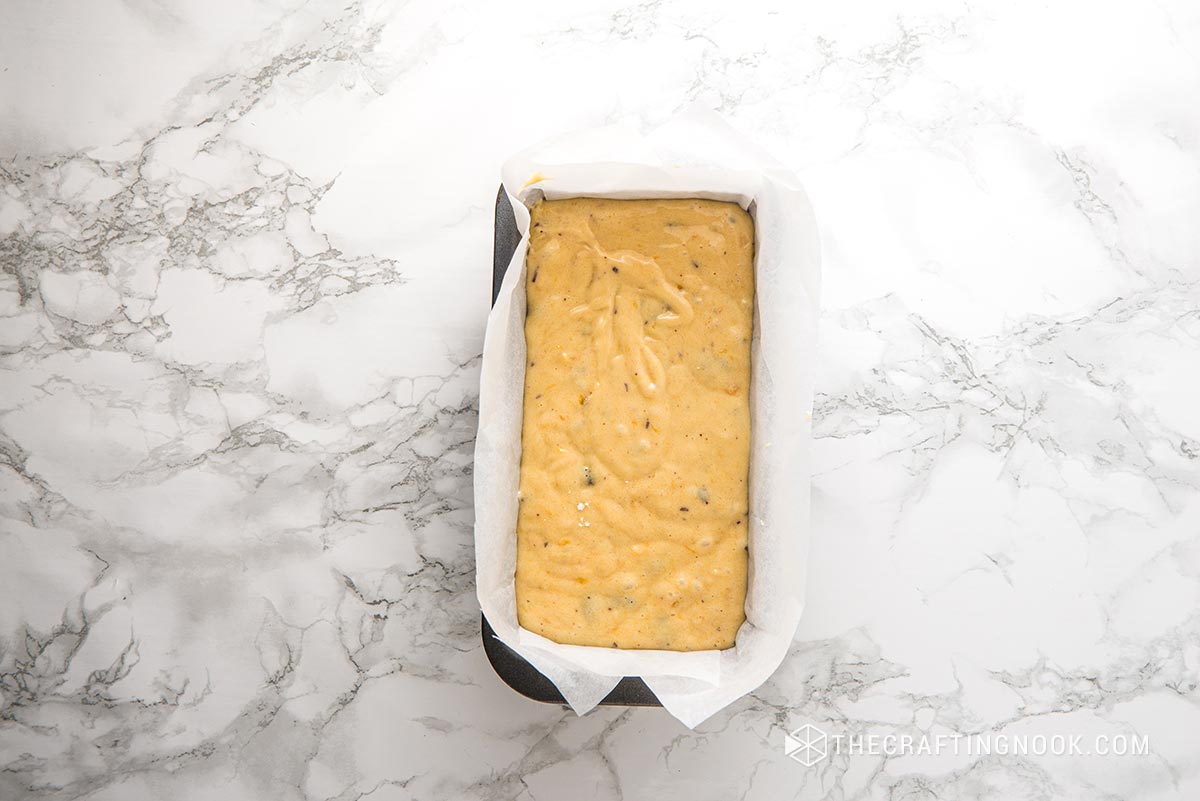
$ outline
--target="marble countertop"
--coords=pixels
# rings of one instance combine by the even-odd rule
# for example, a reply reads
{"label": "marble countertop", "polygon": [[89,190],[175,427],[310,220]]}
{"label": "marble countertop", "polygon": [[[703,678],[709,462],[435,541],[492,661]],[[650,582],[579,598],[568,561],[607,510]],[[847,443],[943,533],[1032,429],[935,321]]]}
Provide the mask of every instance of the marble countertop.
{"label": "marble countertop", "polygon": [[[0,42],[0,798],[7,799],[735,799],[1194,799],[1200,796],[1200,97],[1200,16],[1190,4],[939,2],[804,5],[663,1],[530,4],[519,18],[508,3],[94,1],[6,7]],[[713,107],[796,171],[806,184],[820,221],[825,255],[809,602],[790,655],[772,680],[691,732],[659,710],[600,709],[584,717],[520,698],[496,678],[482,652],[473,577],[471,485],[479,358],[489,297],[492,203],[505,156],[551,133],[609,122],[652,125],[695,101]],[[838,749],[807,767],[783,737],[807,724],[853,737],[1081,737],[1084,753],[931,753]],[[1146,753],[1101,754],[1094,744],[1124,741]]]}

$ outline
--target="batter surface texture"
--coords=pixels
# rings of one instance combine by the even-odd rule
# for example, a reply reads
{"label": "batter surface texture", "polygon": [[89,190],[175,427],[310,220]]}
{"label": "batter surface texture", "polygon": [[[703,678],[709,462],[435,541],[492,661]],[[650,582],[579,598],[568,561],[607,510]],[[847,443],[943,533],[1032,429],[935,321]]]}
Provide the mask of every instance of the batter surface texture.
{"label": "batter surface texture", "polygon": [[518,615],[522,627],[561,643],[639,649],[697,650],[730,648],[744,617],[747,572],[750,352],[753,318],[754,227],[750,216],[736,204],[701,199],[621,200],[583,198],[541,202],[532,209],[527,271],[526,365],[516,580]]}

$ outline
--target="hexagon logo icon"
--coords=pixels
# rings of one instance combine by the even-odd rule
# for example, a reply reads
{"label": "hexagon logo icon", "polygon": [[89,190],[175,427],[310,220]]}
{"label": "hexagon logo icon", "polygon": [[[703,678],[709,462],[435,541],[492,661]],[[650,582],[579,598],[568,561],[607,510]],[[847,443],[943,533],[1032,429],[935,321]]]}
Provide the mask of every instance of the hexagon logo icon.
{"label": "hexagon logo icon", "polygon": [[826,732],[811,724],[806,724],[785,735],[784,742],[784,750],[786,755],[797,762],[807,767],[811,767],[828,756],[828,742]]}

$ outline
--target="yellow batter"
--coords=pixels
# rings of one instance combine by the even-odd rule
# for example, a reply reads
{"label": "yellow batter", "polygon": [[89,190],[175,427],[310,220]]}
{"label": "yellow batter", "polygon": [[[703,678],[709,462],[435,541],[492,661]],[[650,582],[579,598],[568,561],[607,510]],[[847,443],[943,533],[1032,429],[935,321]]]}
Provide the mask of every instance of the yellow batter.
{"label": "yellow batter", "polygon": [[697,199],[619,200],[584,198],[541,202],[532,209],[527,271],[526,368],[515,587],[520,625],[559,643],[640,649],[701,650],[731,648],[744,617],[747,566],[750,352],[753,318],[753,222],[737,204]]}

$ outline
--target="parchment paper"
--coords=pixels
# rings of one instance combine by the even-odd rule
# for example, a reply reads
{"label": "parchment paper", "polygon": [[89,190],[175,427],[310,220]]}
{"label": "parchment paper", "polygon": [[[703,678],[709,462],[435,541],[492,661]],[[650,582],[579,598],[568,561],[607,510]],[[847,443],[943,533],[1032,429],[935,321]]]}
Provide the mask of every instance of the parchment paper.
{"label": "parchment paper", "polygon": [[[820,275],[818,234],[808,199],[794,176],[710,111],[692,110],[645,134],[618,126],[579,132],[550,139],[510,159],[501,170],[522,236],[488,320],[482,363],[479,424],[474,469],[477,590],[480,603],[497,636],[549,678],[579,715],[591,709],[625,676],[640,676],[672,715],[691,728],[765,681],[785,658],[803,609],[809,527],[810,427]],[[524,371],[525,263],[530,206],[543,196],[552,199],[582,195],[619,198],[696,197],[735,201],[751,212],[756,227],[756,306],[752,348],[749,576],[746,619],[731,650],[686,653],[560,645],[518,627],[514,585]]]}

